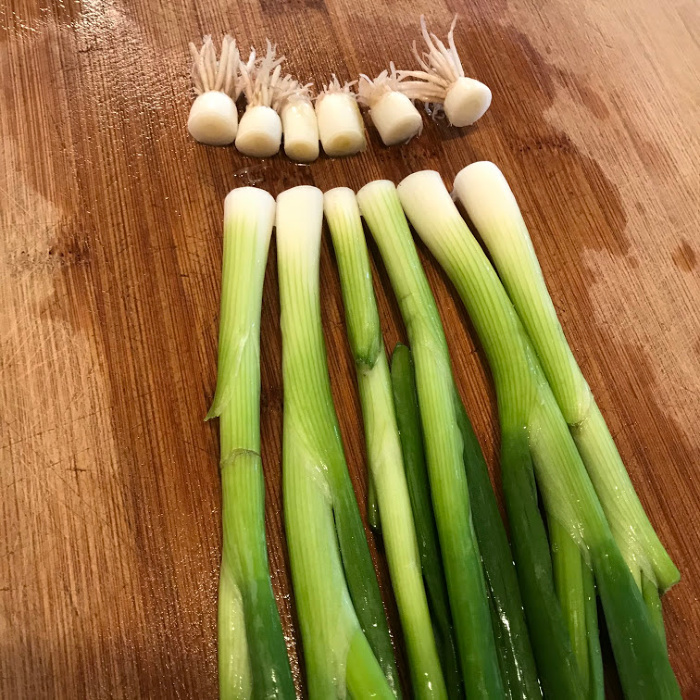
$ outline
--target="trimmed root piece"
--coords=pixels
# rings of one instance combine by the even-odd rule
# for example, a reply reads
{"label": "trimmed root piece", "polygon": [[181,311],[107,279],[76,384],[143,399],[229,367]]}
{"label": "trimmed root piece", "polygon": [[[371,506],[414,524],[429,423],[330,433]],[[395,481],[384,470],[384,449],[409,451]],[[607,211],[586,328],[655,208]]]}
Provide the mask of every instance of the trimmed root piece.
{"label": "trimmed root piece", "polygon": [[240,64],[242,89],[247,101],[246,111],[241,119],[235,142],[237,149],[246,155],[262,158],[272,156],[278,152],[281,144],[282,126],[279,111],[281,105],[290,93],[296,83],[290,76],[282,76],[282,65],[285,56],[277,57],[275,48],[268,39],[266,54],[258,60],[253,50],[246,64]]}
{"label": "trimmed root piece", "polygon": [[456,15],[447,36],[447,46],[434,34],[428,33],[425,17],[421,16],[421,31],[428,50],[420,54],[414,41],[413,52],[422,70],[397,70],[400,90],[409,98],[426,102],[434,113],[444,112],[451,124],[459,127],[471,125],[481,117],[490,106],[492,97],[490,89],[479,81],[465,77],[463,67],[454,42],[454,30],[457,19]]}
{"label": "trimmed root piece", "polygon": [[288,93],[281,104],[280,111],[283,129],[284,149],[287,156],[294,161],[305,163],[317,160],[319,153],[319,134],[316,113],[313,105],[311,93],[312,83],[301,85],[295,80],[288,76],[289,85]]}
{"label": "trimmed root piece", "polygon": [[351,89],[354,83],[347,82],[342,86],[334,74],[331,81],[317,98],[316,103],[316,111],[320,139],[325,153],[331,156],[343,156],[352,155],[364,150],[366,145],[364,126],[357,101],[357,94]]}
{"label": "trimmed root piece", "polygon": [[196,141],[209,145],[226,145],[233,142],[237,134],[238,118],[235,102],[241,91],[240,72],[240,55],[235,40],[227,34],[222,40],[221,55],[217,61],[216,49],[210,35],[204,38],[201,49],[191,42],[189,46],[193,61],[191,72],[195,92],[197,96],[192,106],[188,120],[188,130]]}
{"label": "trimmed root piece", "polygon": [[391,62],[390,69],[383,71],[373,80],[364,74],[360,75],[358,90],[358,102],[369,107],[370,111],[370,116],[384,144],[388,146],[406,142],[421,133],[423,125],[421,116],[410,99],[400,91],[396,67]]}

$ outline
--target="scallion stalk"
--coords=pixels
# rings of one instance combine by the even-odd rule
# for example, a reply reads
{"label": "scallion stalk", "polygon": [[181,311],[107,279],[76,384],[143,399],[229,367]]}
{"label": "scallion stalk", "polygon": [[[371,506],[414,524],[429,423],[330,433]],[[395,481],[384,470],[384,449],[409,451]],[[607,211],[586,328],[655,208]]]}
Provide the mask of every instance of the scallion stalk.
{"label": "scallion stalk", "polygon": [[597,605],[593,575],[583,558],[579,547],[566,530],[554,519],[549,520],[549,533],[555,588],[568,629],[574,654],[576,658],[585,694],[589,700],[602,700],[604,696],[604,680],[602,672],[602,657],[598,635],[597,612]]}
{"label": "scallion stalk", "polygon": [[446,340],[436,305],[423,270],[393,183],[386,181],[376,181],[365,186],[357,195],[360,209],[378,246],[399,304],[412,348],[432,499],[439,536],[451,608],[467,696],[473,698],[496,698],[504,696],[491,622],[488,599],[478,546],[472,522],[468,486],[463,464],[463,446],[454,405],[452,371]]}
{"label": "scallion stalk", "polygon": [[264,480],[260,455],[260,319],[263,284],[269,244],[275,213],[275,202],[267,192],[251,187],[234,189],[225,200],[222,289],[219,340],[218,376],[215,397],[207,418],[220,417],[223,547],[220,581],[218,626],[220,694],[222,698],[240,699],[249,697],[294,698],[295,692],[279,615],[270,580],[264,524]]}
{"label": "scallion stalk", "polygon": [[[527,334],[493,268],[458,212],[438,173],[425,171],[408,176],[398,188],[401,201],[415,229],[451,278],[466,306],[488,358],[497,390],[502,436],[504,492],[509,493],[506,481],[519,476],[528,479],[525,463],[531,454],[548,517],[562,525],[590,561],[598,587],[624,692],[628,698],[678,698],[680,694],[666,651],[648,613],[640,591],[614,538],[588,474]],[[516,559],[520,570],[530,566],[516,545]],[[519,494],[511,492],[507,499],[516,502]]]}
{"label": "scallion stalk", "polygon": [[400,692],[392,647],[376,577],[345,458],[331,392],[321,321],[319,282],[319,259],[324,197],[319,189],[306,186],[289,189],[278,196],[276,217],[281,314],[284,394],[283,467],[285,519],[296,605],[301,628],[310,698],[322,700],[346,696],[346,689],[352,697],[392,698]]}
{"label": "scallion stalk", "polygon": [[414,696],[423,699],[448,698],[438,655],[422,576],[414,523],[396,421],[389,369],[382,338],[367,249],[359,210],[354,192],[347,188],[337,188],[324,193],[324,210],[330,229],[339,270],[350,344],[355,361],[366,436],[368,464],[375,494],[390,574],[406,645]]}
{"label": "scallion stalk", "polygon": [[402,344],[397,344],[392,355],[391,373],[394,401],[404,464],[416,531],[423,575],[439,647],[442,666],[449,697],[456,700],[464,696],[464,692],[441,557],[439,540],[432,507],[429,480],[425,461],[424,448],[413,365],[409,348]]}
{"label": "scallion stalk", "polygon": [[457,175],[454,185],[456,193],[487,247],[510,298],[531,339],[558,404],[567,422],[592,481],[618,545],[640,588],[644,577],[664,591],[679,580],[679,573],[657,536],[644,511],[603,417],[573,355],[563,332],[545,282],[530,236],[516,201],[502,173],[492,162],[478,162],[466,167]]}
{"label": "scallion stalk", "polygon": [[464,406],[455,387],[455,400],[458,422],[463,442],[463,458],[468,482],[473,519],[483,563],[492,609],[493,625],[504,686],[507,696],[513,700],[533,700],[542,696],[527,626],[512,554],[482,451]]}

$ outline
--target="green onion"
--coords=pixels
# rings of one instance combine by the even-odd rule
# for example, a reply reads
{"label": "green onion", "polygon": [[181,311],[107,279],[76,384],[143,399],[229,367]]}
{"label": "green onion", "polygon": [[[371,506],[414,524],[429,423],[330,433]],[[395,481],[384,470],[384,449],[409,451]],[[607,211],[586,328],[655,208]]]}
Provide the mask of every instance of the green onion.
{"label": "green onion", "polygon": [[350,344],[355,360],[366,436],[368,464],[375,493],[391,578],[406,644],[414,694],[418,698],[447,698],[422,577],[415,529],[396,421],[389,369],[383,343],[369,260],[360,214],[354,192],[347,188],[336,188],[324,194],[324,209],[331,233],[339,270]]}
{"label": "green onion", "polygon": [[304,648],[309,694],[312,700],[345,697],[346,689],[353,698],[392,698],[399,693],[398,677],[380,593],[358,507],[347,468],[331,392],[320,314],[319,259],[324,197],[319,189],[306,186],[289,189],[278,196],[276,221],[281,314],[284,396],[283,457],[284,510],[293,584]]}
{"label": "green onion", "polygon": [[597,606],[593,575],[582,557],[579,547],[569,534],[557,521],[552,519],[549,523],[549,531],[555,589],[564,615],[586,696],[592,700],[604,699],[604,681],[602,669],[602,658],[598,633]]}
{"label": "green onion", "polygon": [[[614,538],[588,474],[526,332],[493,268],[458,212],[438,173],[426,171],[408,176],[399,187],[401,201],[415,229],[451,278],[467,308],[490,363],[498,395],[504,465],[504,491],[509,490],[505,478],[512,479],[519,468],[525,483],[528,479],[526,463],[531,453],[548,517],[558,522],[581,548],[582,554],[590,561],[598,587],[624,692],[630,698],[678,698],[679,689],[664,647],[648,613],[642,596]],[[516,560],[519,570],[528,567],[516,544]],[[512,502],[519,497],[517,492],[506,496]]]}
{"label": "green onion", "polygon": [[512,548],[531,641],[544,696],[548,697],[585,698],[584,690],[568,631],[555,588],[547,534],[541,518],[531,456],[527,436],[523,429],[502,430],[500,462],[504,497],[510,528]]}
{"label": "green onion", "polygon": [[453,381],[448,349],[436,305],[420,262],[393,183],[385,180],[367,184],[358,194],[359,206],[377,244],[399,303],[412,348],[433,506],[438,531],[466,693],[471,698],[496,698],[504,695],[495,646],[485,582],[471,516],[468,488],[462,454],[463,447],[453,400]]}
{"label": "green onion", "polygon": [[483,563],[492,609],[493,624],[504,686],[508,697],[532,700],[542,696],[527,627],[513,558],[483,455],[465,408],[455,387],[455,402],[458,422],[464,446],[463,455],[468,482],[473,519]]}
{"label": "green onion", "polygon": [[232,190],[225,200],[222,289],[219,340],[218,376],[215,397],[207,418],[220,417],[223,545],[219,592],[218,634],[220,694],[222,698],[295,698],[295,692],[279,615],[270,581],[264,523],[264,480],[260,455],[260,319],[263,284],[269,244],[274,220],[275,202],[268,193],[251,186]]}
{"label": "green onion", "polygon": [[514,196],[500,170],[491,162],[478,162],[463,169],[455,180],[455,191],[485,243],[510,297],[531,339],[561,411],[568,423],[618,545],[640,588],[644,577],[664,591],[679,580],[679,573],[657,536],[642,507],[602,415],[568,345],[549,294],[527,229]]}
{"label": "green onion", "polygon": [[428,475],[425,463],[424,448],[413,365],[409,348],[398,343],[392,355],[391,374],[397,423],[399,431],[404,465],[416,530],[423,574],[439,646],[441,661],[449,697],[454,699],[463,697],[463,686],[442,563],[438,535],[433,513]]}

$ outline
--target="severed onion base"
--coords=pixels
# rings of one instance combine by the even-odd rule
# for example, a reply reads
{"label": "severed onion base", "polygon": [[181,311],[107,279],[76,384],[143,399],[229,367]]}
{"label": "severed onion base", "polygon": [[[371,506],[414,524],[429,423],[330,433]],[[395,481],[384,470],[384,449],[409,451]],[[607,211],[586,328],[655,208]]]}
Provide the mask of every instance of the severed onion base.
{"label": "severed onion base", "polygon": [[188,120],[188,131],[197,142],[213,146],[222,146],[232,144],[237,136],[238,122],[238,115],[235,103],[231,97],[222,91],[208,91],[199,95],[192,104]]}
{"label": "severed onion base", "polygon": [[355,97],[347,92],[327,92],[316,102],[316,110],[320,139],[324,150],[326,154],[333,157],[353,155],[365,149],[366,143],[363,120]]}
{"label": "severed onion base", "polygon": [[408,97],[400,92],[388,91],[370,108],[370,116],[384,144],[388,146],[406,142],[415,136],[421,133],[423,125],[421,115]]}
{"label": "severed onion base", "polygon": [[276,111],[270,107],[262,105],[248,107],[241,119],[235,141],[235,145],[238,151],[249,156],[261,158],[272,156],[279,152],[282,135],[282,126],[280,117]]}
{"label": "severed onion base", "polygon": [[306,163],[316,160],[319,154],[319,134],[316,114],[313,106],[308,99],[290,99],[283,108],[281,116],[283,128],[285,154],[291,159],[297,162]]}
{"label": "severed onion base", "polygon": [[459,127],[470,126],[480,118],[489,108],[492,98],[491,90],[484,84],[479,81],[465,77],[460,77],[448,88],[444,101],[444,112],[451,125]]}

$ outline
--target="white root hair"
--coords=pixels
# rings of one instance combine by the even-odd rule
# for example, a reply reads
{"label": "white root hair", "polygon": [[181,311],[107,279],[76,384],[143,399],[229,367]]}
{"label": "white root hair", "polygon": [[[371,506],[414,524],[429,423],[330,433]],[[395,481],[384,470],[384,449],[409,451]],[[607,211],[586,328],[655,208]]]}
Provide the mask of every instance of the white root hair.
{"label": "white root hair", "polygon": [[349,81],[341,84],[335,74],[333,74],[328,84],[323,84],[323,89],[316,98],[317,105],[321,102],[326,95],[342,93],[349,95],[354,99],[358,99],[357,93],[352,89],[358,81]]}
{"label": "white root hair", "polygon": [[360,74],[359,78],[357,99],[360,104],[367,106],[371,109],[383,96],[390,92],[402,91],[399,85],[400,82],[397,71],[392,61],[388,70],[384,70],[373,80],[369,78],[366,74]]}
{"label": "white root hair", "polygon": [[239,51],[234,38],[227,34],[222,41],[220,58],[218,61],[215,47],[210,35],[204,37],[201,49],[198,50],[194,43],[190,42],[189,47],[193,62],[192,65],[191,74],[195,92],[198,96],[206,92],[213,91],[222,91],[235,101],[239,97],[242,87],[240,71],[241,64]]}
{"label": "white root hair", "polygon": [[278,101],[278,111],[281,111],[288,103],[299,102],[305,102],[310,104],[313,102],[312,89],[314,83],[310,82],[303,85],[289,74],[283,78],[283,89],[280,91],[281,95]]}
{"label": "white root hair", "polygon": [[465,77],[463,67],[454,42],[454,30],[457,20],[457,15],[453,20],[447,36],[447,46],[434,34],[428,32],[424,14],[420,19],[422,34],[428,49],[420,54],[414,40],[413,47],[413,52],[422,70],[400,70],[396,72],[399,83],[398,89],[412,99],[419,100],[432,105],[442,103],[449,88],[461,77]]}
{"label": "white root hair", "polygon": [[298,82],[289,75],[282,76],[282,65],[285,60],[284,56],[276,57],[276,47],[267,39],[266,44],[266,54],[258,60],[254,50],[252,50],[248,61],[240,67],[242,82],[242,89],[247,101],[247,109],[257,106],[267,106],[279,112],[283,104],[294,92],[298,86]]}

